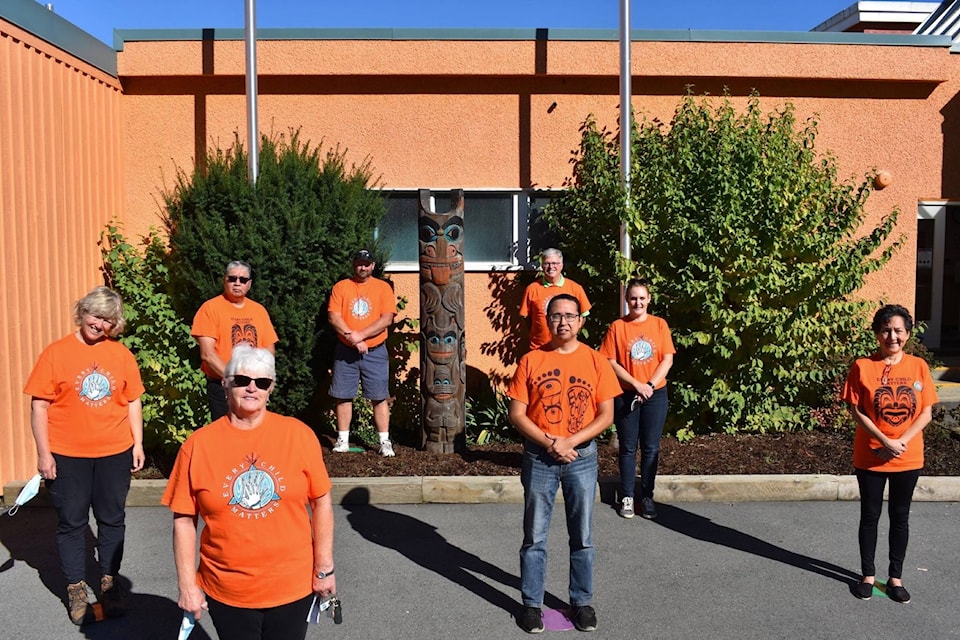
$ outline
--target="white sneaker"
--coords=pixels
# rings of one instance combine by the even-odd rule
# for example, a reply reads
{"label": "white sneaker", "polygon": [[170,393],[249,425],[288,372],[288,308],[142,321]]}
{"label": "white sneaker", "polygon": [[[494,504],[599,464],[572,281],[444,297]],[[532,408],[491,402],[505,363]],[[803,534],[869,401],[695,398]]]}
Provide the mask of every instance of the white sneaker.
{"label": "white sneaker", "polygon": [[338,453],[348,452],[350,447],[348,440],[342,440],[338,439],[333,447],[332,451]]}
{"label": "white sneaker", "polygon": [[390,440],[380,442],[379,449],[380,454],[384,457],[394,457],[395,453],[392,444]]}
{"label": "white sneaker", "polygon": [[634,499],[631,497],[624,497],[621,502],[620,513],[621,516],[628,519],[633,518],[635,514],[634,507]]}

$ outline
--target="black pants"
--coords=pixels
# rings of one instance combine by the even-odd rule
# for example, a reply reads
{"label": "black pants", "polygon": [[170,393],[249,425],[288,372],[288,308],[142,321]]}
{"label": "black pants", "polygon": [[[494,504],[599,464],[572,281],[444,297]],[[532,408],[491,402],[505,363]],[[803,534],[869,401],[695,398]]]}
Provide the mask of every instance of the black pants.
{"label": "black pants", "polygon": [[313,597],[313,593],[304,598],[285,605],[267,608],[243,608],[227,605],[207,596],[209,612],[219,637],[232,640],[301,640],[305,637],[308,624],[306,620]]}
{"label": "black pants", "polygon": [[122,561],[125,531],[125,503],[131,482],[132,448],[118,454],[97,458],[82,458],[53,454],[57,467],[57,478],[46,483],[58,517],[56,538],[63,572],[69,585],[85,579],[86,559],[86,534],[91,506],[97,525],[97,554],[102,575],[118,575]]}
{"label": "black pants", "polygon": [[861,559],[862,576],[876,576],[876,569],[874,564],[878,532],[878,523],[882,510],[884,486],[889,479],[888,514],[890,522],[889,535],[889,578],[902,578],[902,569],[909,537],[909,514],[914,490],[920,474],[920,469],[900,472],[880,472],[856,469],[861,498],[861,512],[858,536]]}
{"label": "black pants", "polygon": [[226,415],[228,411],[226,393],[221,380],[217,379],[207,378],[207,396],[208,404],[211,416],[210,421],[212,422]]}

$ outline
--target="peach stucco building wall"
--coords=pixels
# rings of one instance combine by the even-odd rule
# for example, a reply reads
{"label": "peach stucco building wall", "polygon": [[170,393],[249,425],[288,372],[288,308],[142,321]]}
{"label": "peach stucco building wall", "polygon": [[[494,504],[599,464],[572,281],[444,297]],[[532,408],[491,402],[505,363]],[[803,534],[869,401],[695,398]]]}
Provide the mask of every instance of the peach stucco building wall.
{"label": "peach stucco building wall", "polygon": [[[302,138],[342,147],[356,163],[368,159],[386,188],[559,188],[570,174],[571,151],[579,144],[578,128],[589,113],[615,131],[618,114],[618,43],[605,41],[347,40],[264,40],[258,42],[259,123],[262,133],[280,133],[299,128]],[[871,279],[863,295],[913,305],[917,201],[959,196],[945,189],[944,164],[944,111],[960,87],[960,58],[943,47],[800,43],[696,42],[634,42],[632,50],[634,108],[639,118],[669,120],[688,84],[698,93],[720,94],[726,88],[740,105],[755,88],[766,112],[792,102],[801,121],[815,114],[820,121],[818,147],[837,156],[843,177],[860,179],[872,168],[890,171],[893,185],[870,196],[867,225],[897,206],[902,211],[897,231],[905,238],[903,248],[881,275]],[[141,232],[156,222],[161,193],[178,168],[187,170],[208,145],[230,146],[237,132],[246,137],[242,41],[125,41],[117,66],[123,87],[127,201],[131,229]],[[481,311],[492,301],[482,273],[468,277],[468,363],[486,372],[503,368],[502,361],[480,353],[478,345],[498,338]],[[417,317],[417,274],[397,273],[392,278],[412,302],[406,312]]]}
{"label": "peach stucco building wall", "polygon": [[29,400],[22,392],[24,381],[44,346],[72,330],[72,303],[102,281],[97,240],[109,218],[123,215],[123,164],[121,144],[121,94],[118,80],[7,22],[0,20],[0,221],[0,374],[0,483],[31,477],[36,471],[36,452],[29,424]]}

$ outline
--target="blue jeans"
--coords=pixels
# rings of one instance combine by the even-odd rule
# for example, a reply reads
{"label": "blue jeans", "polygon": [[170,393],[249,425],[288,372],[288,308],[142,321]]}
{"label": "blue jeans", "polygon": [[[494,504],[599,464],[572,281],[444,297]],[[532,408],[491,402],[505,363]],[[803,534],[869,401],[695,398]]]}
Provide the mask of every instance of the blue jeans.
{"label": "blue jeans", "polygon": [[569,464],[557,462],[542,447],[526,442],[521,474],[521,480],[524,491],[524,538],[520,553],[521,579],[521,595],[524,606],[541,607],[545,589],[547,553],[546,546],[552,512],[558,488],[563,492],[570,551],[569,562],[569,598],[571,606],[582,606],[592,603],[592,576],[595,553],[591,535],[592,514],[596,493],[598,468],[596,443],[592,441],[578,449],[579,457]]}
{"label": "blue jeans", "polygon": [[633,411],[630,406],[637,395],[634,391],[625,392],[614,400],[614,416],[619,442],[619,453],[620,489],[621,497],[634,497],[636,477],[636,461],[638,445],[641,451],[640,476],[640,498],[653,498],[659,455],[660,442],[669,404],[667,387],[662,387],[643,403],[638,403]]}

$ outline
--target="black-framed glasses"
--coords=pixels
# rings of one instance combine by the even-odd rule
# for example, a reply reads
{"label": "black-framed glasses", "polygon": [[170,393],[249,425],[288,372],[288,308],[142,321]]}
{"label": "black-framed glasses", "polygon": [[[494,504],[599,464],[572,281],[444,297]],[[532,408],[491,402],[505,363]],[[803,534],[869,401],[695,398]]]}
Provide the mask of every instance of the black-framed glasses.
{"label": "black-framed glasses", "polygon": [[568,323],[572,323],[581,316],[578,314],[566,313],[568,314],[556,313],[548,315],[547,318],[551,323],[558,323],[562,321],[566,321]]}
{"label": "black-framed glasses", "polygon": [[263,390],[268,390],[274,381],[273,379],[267,377],[253,378],[249,376],[239,374],[232,376],[233,386],[243,388],[248,387],[251,381],[253,381],[258,389]]}
{"label": "black-framed glasses", "polygon": [[239,281],[242,284],[247,284],[251,279],[250,277],[233,275],[226,276],[226,280],[231,283],[235,283]]}

